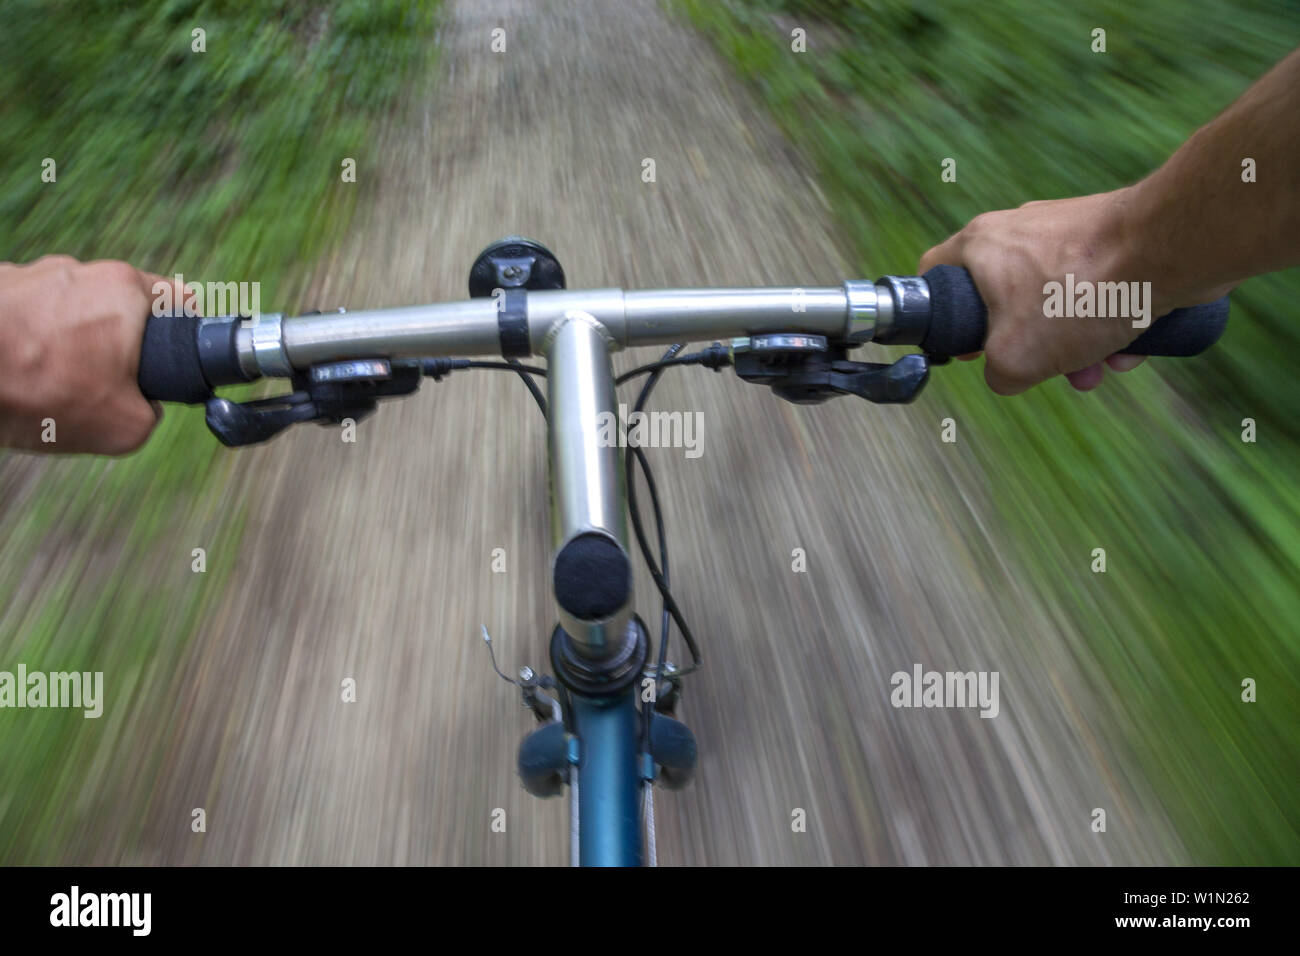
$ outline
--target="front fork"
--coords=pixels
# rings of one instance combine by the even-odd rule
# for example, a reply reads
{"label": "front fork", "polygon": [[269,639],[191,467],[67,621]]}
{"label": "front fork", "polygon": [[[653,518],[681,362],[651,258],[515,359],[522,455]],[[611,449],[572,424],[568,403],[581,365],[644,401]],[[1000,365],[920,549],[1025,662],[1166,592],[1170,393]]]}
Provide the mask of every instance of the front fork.
{"label": "front fork", "polygon": [[[570,785],[572,863],[584,866],[639,866],[654,854],[650,788],[655,780],[672,790],[687,785],[693,773],[697,754],[694,736],[686,725],[654,707],[649,708],[650,732],[646,734],[641,693],[655,682],[648,675],[641,689],[634,685],[617,695],[602,697],[567,695],[567,708],[558,714],[536,700],[540,695],[520,681],[526,704],[533,694],[533,711],[544,723],[521,741],[518,758],[520,778],[527,792],[539,797],[560,796],[566,783]],[[660,706],[670,701],[666,695],[659,700]]]}

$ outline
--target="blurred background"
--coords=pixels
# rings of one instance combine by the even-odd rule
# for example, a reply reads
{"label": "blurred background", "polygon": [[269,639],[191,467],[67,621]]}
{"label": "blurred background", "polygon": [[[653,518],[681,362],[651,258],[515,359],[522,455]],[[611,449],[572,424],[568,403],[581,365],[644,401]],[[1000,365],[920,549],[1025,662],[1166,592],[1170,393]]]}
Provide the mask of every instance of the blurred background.
{"label": "blurred background", "polygon": [[[0,1],[0,260],[24,262],[52,252],[120,260],[190,280],[259,281],[264,310],[378,306],[461,298],[477,250],[502,234],[531,234],[558,253],[572,286],[821,285],[914,270],[919,254],[984,210],[1114,188],[1143,176],[1300,41],[1300,16],[1290,0],[1033,0],[626,0],[416,0],[122,3]],[[940,367],[915,405],[793,407],[728,375],[669,372],[654,405],[705,414],[703,457],[652,451],[667,515],[675,595],[702,642],[707,667],[689,681],[681,713],[701,742],[698,779],[659,803],[660,861],[679,864],[1300,863],[1300,534],[1297,270],[1242,284],[1221,346],[1193,361],[1156,360],[1084,397],[1057,381],[1011,401],[987,392],[979,362]],[[316,427],[237,453],[218,446],[195,409],[173,407],[144,450],[119,460],[0,455],[0,669],[104,671],[105,713],[0,709],[0,863],[565,863],[566,807],[527,798],[514,775],[514,749],[531,722],[489,667],[477,628],[492,629],[505,668],[542,664],[549,630],[544,424],[514,377],[461,372],[361,424],[356,445]],[[1001,673],[1002,714],[892,709],[888,676],[912,667]],[[656,620],[653,586],[640,576],[641,615]],[[357,680],[357,704],[339,701],[340,681]],[[808,553],[808,574],[791,574],[792,549]],[[791,833],[792,809],[807,810],[808,832]],[[958,442],[940,442],[942,419],[957,422]],[[1091,831],[1093,808],[1107,809],[1107,832]],[[1257,681],[1258,702],[1241,702],[1243,679]],[[945,157],[957,159],[956,183],[939,178]],[[493,548],[505,549],[507,573],[491,572]],[[507,810],[507,832],[490,831],[494,809]],[[1101,546],[1108,572],[1089,570]]]}

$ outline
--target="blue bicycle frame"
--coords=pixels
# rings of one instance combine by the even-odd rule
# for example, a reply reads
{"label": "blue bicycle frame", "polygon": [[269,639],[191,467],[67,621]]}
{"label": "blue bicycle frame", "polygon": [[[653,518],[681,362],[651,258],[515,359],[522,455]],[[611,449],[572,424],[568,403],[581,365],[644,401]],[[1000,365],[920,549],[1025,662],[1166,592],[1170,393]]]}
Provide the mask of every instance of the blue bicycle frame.
{"label": "blue bicycle frame", "polygon": [[576,808],[572,838],[578,841],[576,860],[580,866],[640,866],[645,860],[642,825],[639,810],[643,784],[640,769],[641,716],[635,691],[630,690],[608,702],[575,696],[572,700],[573,721],[577,743],[577,767]]}

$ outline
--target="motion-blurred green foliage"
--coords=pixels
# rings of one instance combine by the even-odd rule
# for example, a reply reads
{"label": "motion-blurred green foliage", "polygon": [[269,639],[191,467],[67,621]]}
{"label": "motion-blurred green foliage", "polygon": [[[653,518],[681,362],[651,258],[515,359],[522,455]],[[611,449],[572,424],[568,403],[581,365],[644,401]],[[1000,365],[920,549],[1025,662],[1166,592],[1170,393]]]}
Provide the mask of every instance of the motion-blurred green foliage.
{"label": "motion-blurred green foliage", "polygon": [[[430,52],[434,0],[275,0],[254,4],[229,0],[178,0],[141,4],[100,0],[6,0],[0,14],[0,260],[25,261],[50,253],[125,259],[142,268],[195,280],[260,282],[263,308],[293,308],[308,266],[341,235],[380,162],[376,133],[398,104],[403,85]],[[41,471],[38,487],[23,487],[22,469],[0,467],[0,506],[0,668],[103,670],[108,707],[100,720],[85,720],[79,711],[0,711],[0,747],[6,765],[0,788],[0,862],[84,861],[105,795],[94,784],[153,769],[162,757],[132,747],[151,695],[166,693],[192,631],[238,552],[242,513],[222,492],[231,460],[203,426],[202,410],[170,406],[161,427],[140,453],[119,460],[59,459]],[[191,587],[167,588],[179,569],[188,573],[190,550],[159,557],[158,543],[181,526],[202,532],[209,568]],[[357,160],[357,183],[340,181],[344,156]],[[57,182],[41,181],[42,161],[56,160]],[[194,29],[204,29],[206,52],[192,51]]]}
{"label": "motion-blurred green foliage", "polygon": [[[340,162],[350,155],[365,170],[373,125],[393,104],[406,71],[426,43],[430,4],[408,0],[332,3],[315,0],[276,0],[261,4],[175,0],[154,5],[82,0],[12,0],[5,4],[0,60],[0,137],[8,145],[0,179],[0,258],[21,261],[55,250],[86,256],[113,256],[159,267],[202,265],[265,283],[286,265],[309,257],[322,246],[330,214],[346,212],[358,191],[340,184]],[[39,174],[44,157],[57,161],[58,182],[44,183]],[[192,51],[195,29],[203,29],[206,52]]]}
{"label": "motion-blurred green foliage", "polygon": [[[1194,860],[1219,863],[1300,863],[1300,454],[1300,391],[1295,385],[1300,348],[1300,274],[1294,270],[1247,281],[1235,292],[1228,333],[1219,347],[1195,361],[1159,360],[1084,397],[1057,381],[1011,401],[987,392],[978,363],[941,368],[921,401],[952,415],[987,471],[990,495],[1017,538],[1019,565],[1037,590],[1086,636],[1074,656],[1117,713]],[[787,133],[818,169],[867,275],[912,272],[921,253],[981,212],[1042,199],[1113,189],[1142,177],[1300,42],[1300,17],[1293,0],[1091,0],[1067,3],[1028,0],[676,0],[746,79],[758,89]],[[1090,554],[1098,546],[1108,551],[1108,573],[1090,573]],[[1244,677],[1258,681],[1259,703],[1239,701]],[[1257,421],[1258,443],[1241,441],[1243,418]],[[941,182],[941,161],[956,159],[957,182]],[[806,30],[807,52],[792,52],[791,30]],[[1093,29],[1106,29],[1106,53],[1092,52]]]}

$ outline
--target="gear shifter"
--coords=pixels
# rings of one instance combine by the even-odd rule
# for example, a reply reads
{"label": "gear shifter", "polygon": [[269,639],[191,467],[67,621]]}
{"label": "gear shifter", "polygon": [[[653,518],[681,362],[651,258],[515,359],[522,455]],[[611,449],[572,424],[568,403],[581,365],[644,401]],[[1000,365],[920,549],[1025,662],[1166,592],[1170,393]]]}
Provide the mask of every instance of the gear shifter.
{"label": "gear shifter", "polygon": [[851,394],[879,404],[908,403],[915,399],[928,380],[929,362],[923,354],[908,354],[891,364],[854,362],[847,359],[847,346],[829,344],[825,336],[784,333],[736,340],[732,347],[734,367],[738,376],[749,382],[768,385],[779,397],[796,404],[818,404],[838,395]]}
{"label": "gear shifter", "polygon": [[206,401],[206,422],[213,433],[225,446],[236,447],[263,442],[278,434],[290,425],[306,421],[316,421],[322,424],[341,424],[345,419],[360,420],[375,410],[378,399],[407,394],[418,389],[422,373],[421,363],[415,360],[396,362],[385,359],[363,359],[317,365],[292,377],[293,392],[238,404],[215,396]]}

